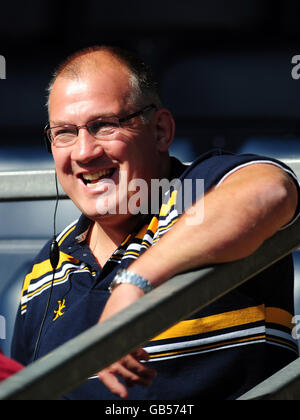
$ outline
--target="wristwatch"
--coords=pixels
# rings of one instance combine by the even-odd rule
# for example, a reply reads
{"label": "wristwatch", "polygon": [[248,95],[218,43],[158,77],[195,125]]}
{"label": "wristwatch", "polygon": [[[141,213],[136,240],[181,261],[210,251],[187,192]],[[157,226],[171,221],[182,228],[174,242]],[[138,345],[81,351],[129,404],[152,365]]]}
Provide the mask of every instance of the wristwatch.
{"label": "wristwatch", "polygon": [[149,281],[135,273],[131,271],[129,271],[125,269],[120,269],[117,273],[109,288],[111,294],[115,287],[121,284],[132,284],[139,287],[139,288],[143,290],[145,294],[146,294],[153,290],[154,288],[152,284]]}

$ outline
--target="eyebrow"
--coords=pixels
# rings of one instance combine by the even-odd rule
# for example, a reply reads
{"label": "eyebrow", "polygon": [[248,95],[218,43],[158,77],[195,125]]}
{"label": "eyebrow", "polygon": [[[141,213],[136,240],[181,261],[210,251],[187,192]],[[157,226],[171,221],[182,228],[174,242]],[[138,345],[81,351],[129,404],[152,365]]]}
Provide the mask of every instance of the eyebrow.
{"label": "eyebrow", "polygon": [[[118,116],[120,115],[108,113],[106,114],[95,114],[90,117],[87,122],[87,123],[91,121],[96,120],[100,118],[114,117],[119,118],[119,119],[123,117]],[[78,124],[62,121],[56,121],[50,120],[49,123],[54,126],[59,126],[70,125],[75,126]]]}
{"label": "eyebrow", "polygon": [[55,121],[51,120],[49,121],[50,125],[56,126],[67,125],[75,125],[73,124],[60,121]]}

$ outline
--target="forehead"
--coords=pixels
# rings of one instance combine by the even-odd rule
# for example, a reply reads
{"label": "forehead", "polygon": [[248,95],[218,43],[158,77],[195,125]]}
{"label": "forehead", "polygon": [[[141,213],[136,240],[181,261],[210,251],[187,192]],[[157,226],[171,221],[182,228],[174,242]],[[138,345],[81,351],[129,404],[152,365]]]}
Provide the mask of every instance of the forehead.
{"label": "forehead", "polygon": [[132,90],[130,82],[130,74],[127,68],[116,60],[112,61],[105,60],[97,65],[89,63],[77,74],[63,74],[57,78],[52,89],[49,100],[49,109],[50,119],[76,116],[93,111],[105,114],[117,113],[125,109],[132,95]]}

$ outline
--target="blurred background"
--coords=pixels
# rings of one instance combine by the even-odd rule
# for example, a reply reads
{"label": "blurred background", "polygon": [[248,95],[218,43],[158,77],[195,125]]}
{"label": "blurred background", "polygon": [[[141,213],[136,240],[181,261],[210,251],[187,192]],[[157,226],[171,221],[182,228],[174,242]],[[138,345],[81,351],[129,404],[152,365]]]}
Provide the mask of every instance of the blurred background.
{"label": "blurred background", "polygon": [[[171,153],[188,162],[204,151],[215,147],[236,152],[252,152],[278,157],[300,158],[300,81],[292,78],[292,58],[300,53],[300,2],[295,0],[152,0],[148,2],[139,0],[116,1],[86,0],[82,2],[66,0],[12,0],[1,4],[0,29],[0,54],[6,59],[6,80],[0,80],[0,170],[53,168],[51,156],[45,150],[43,140],[43,128],[47,121],[46,100],[46,88],[53,71],[66,56],[81,48],[97,44],[117,45],[138,52],[153,69],[165,104],[174,114],[177,124],[176,140]],[[0,315],[6,318],[6,338],[0,337],[0,347],[8,354],[18,296],[24,275],[32,259],[51,235],[54,202],[0,204]],[[60,203],[58,215],[58,229],[62,228],[78,216],[77,211],[68,201]],[[295,253],[296,266],[299,259]]]}

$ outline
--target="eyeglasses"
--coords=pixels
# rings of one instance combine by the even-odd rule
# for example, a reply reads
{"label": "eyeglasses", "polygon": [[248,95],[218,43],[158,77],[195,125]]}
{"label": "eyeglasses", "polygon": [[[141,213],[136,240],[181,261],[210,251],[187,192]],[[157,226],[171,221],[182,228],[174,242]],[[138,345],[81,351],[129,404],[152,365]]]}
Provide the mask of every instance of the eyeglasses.
{"label": "eyeglasses", "polygon": [[121,124],[141,115],[152,109],[157,109],[156,105],[151,104],[136,112],[122,118],[114,117],[101,117],[89,122],[85,125],[81,126],[77,126],[72,124],[68,124],[60,126],[52,127],[51,128],[49,123],[45,128],[45,133],[47,140],[55,146],[61,148],[73,145],[77,140],[80,128],[86,128],[90,134],[96,139],[106,139],[118,133],[121,127]]}

